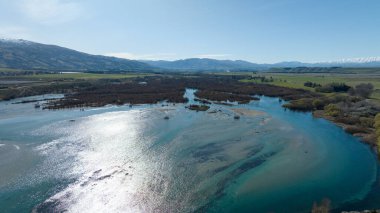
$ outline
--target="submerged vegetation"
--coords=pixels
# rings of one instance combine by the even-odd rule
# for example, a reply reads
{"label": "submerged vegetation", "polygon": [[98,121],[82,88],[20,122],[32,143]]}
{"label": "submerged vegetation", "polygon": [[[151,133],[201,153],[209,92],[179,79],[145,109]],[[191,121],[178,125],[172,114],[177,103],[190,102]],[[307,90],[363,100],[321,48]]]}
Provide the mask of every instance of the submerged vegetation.
{"label": "submerged vegetation", "polygon": [[344,83],[338,83],[334,82],[325,85],[316,87],[315,90],[317,92],[327,93],[338,92],[347,92],[347,91],[352,88]]}
{"label": "submerged vegetation", "polygon": [[63,80],[59,78],[51,81],[27,86],[9,87],[1,92],[3,100],[8,100],[19,97],[51,93],[62,93],[66,95],[64,99],[50,102],[46,107],[52,109],[76,107],[101,106],[108,104],[147,104],[165,101],[176,103],[183,103],[188,101],[183,98],[184,88],[197,88],[196,97],[206,103],[210,101],[226,101],[242,103],[247,103],[252,100],[258,100],[258,96],[263,95],[273,97],[280,97],[285,100],[293,100],[301,98],[308,98],[318,96],[318,94],[300,89],[295,89],[270,85],[266,84],[246,83],[238,82],[245,76],[225,76],[202,74],[195,75],[173,74],[170,75],[160,75],[121,79],[97,79],[87,80],[79,79]]}
{"label": "submerged vegetation", "polygon": [[[13,77],[0,78],[0,99],[9,100],[19,97],[52,93],[60,93],[66,95],[61,99],[47,99],[41,100],[41,108],[55,110],[69,108],[99,107],[110,104],[117,105],[153,104],[161,102],[164,107],[169,103],[187,103],[188,101],[184,96],[185,88],[192,88],[197,90],[195,100],[200,104],[192,104],[187,106],[188,110],[201,111],[208,111],[215,114],[217,110],[209,110],[211,103],[230,105],[243,104],[260,99],[261,96],[279,97],[284,109],[308,112],[312,112],[315,117],[325,118],[343,127],[345,131],[356,136],[362,137],[364,141],[375,146],[380,154],[380,107],[371,94],[380,88],[377,84],[364,82],[353,85],[347,83],[323,82],[311,79],[299,81],[299,85],[286,86],[293,81],[289,78],[279,80],[278,76],[270,77],[253,77],[248,74],[225,75],[209,74],[199,74],[179,73],[146,75],[128,74],[89,74],[85,73],[68,75],[54,74],[43,74],[39,78],[32,75],[25,78]],[[231,172],[232,176],[237,176],[263,163],[261,158],[249,160]],[[324,200],[320,203],[313,203],[312,212],[330,212],[330,201]],[[239,114],[234,114],[233,119],[237,121],[241,118]],[[11,84],[5,83],[1,84],[1,80],[16,82]],[[168,114],[164,115],[163,120],[171,120]],[[124,75],[120,78],[115,75]],[[71,78],[65,78],[61,76],[68,76]],[[15,102],[21,104],[24,102]]]}
{"label": "submerged vegetation", "polygon": [[304,83],[304,86],[307,87],[316,88],[317,87],[321,87],[321,84],[318,84],[314,82],[308,81]]}
{"label": "submerged vegetation", "polygon": [[343,127],[348,132],[355,135],[363,137],[364,141],[369,143],[375,145],[375,139],[373,126],[375,115],[380,111],[380,107],[376,104],[362,97],[345,95],[343,94],[332,94],[334,95],[302,99],[291,101],[283,106],[292,110],[313,111],[313,114],[317,117],[322,117],[332,121]]}
{"label": "submerged vegetation", "polygon": [[330,211],[331,201],[328,199],[324,199],[319,203],[314,202],[311,213],[329,213]]}
{"label": "submerged vegetation", "polygon": [[[206,111],[210,102],[228,104],[232,102],[243,104],[258,100],[261,95],[279,98],[288,102],[283,105],[287,109],[299,111],[312,111],[316,117],[322,117],[332,121],[343,127],[349,133],[363,137],[363,140],[375,146],[379,136],[379,126],[375,121],[376,114],[380,112],[379,104],[369,99],[379,88],[379,84],[374,81],[364,82],[367,78],[359,80],[359,84],[339,83],[339,79],[343,79],[343,77],[328,79],[328,77],[305,76],[266,74],[259,75],[248,73],[226,74],[206,74],[180,73],[162,74],[158,73],[148,75],[128,73],[102,74],[98,73],[64,74],[51,74],[33,75],[29,73],[23,77],[6,77],[2,79],[7,81],[15,79],[26,82],[14,84],[3,84],[0,90],[0,98],[7,100],[19,97],[52,93],[58,93],[65,94],[64,99],[50,100],[41,107],[47,109],[57,109],[79,107],[97,107],[109,104],[121,105],[126,104],[152,104],[165,101],[171,103],[186,103],[187,99],[183,97],[186,88],[192,88],[197,89],[196,98],[202,105],[191,105],[189,109],[199,111]],[[298,83],[293,80],[297,79]]]}
{"label": "submerged vegetation", "polygon": [[378,113],[375,117],[374,126],[377,139],[377,144],[379,157],[380,155],[380,113]]}
{"label": "submerged vegetation", "polygon": [[[111,83],[103,82],[94,82],[89,86],[85,88],[81,88],[73,93],[66,95],[64,99],[50,102],[44,107],[48,109],[54,109],[78,107],[97,107],[104,106],[108,104],[122,105],[125,104],[152,104],[164,101],[167,101],[173,103],[184,103],[188,100],[182,96],[185,90],[184,85],[175,83],[172,79],[160,78],[145,79],[142,81],[138,78],[128,82],[115,82]],[[146,84],[142,84],[139,82],[146,82]]]}
{"label": "submerged vegetation", "polygon": [[365,98],[369,98],[373,92],[374,90],[374,86],[370,83],[363,83],[356,85],[355,88],[350,89],[349,93],[350,95],[354,95],[359,96]]}
{"label": "submerged vegetation", "polygon": [[189,105],[187,108],[191,110],[198,111],[207,111],[210,107],[206,105]]}
{"label": "submerged vegetation", "polygon": [[[363,68],[347,68],[331,69],[331,72],[326,72],[321,68],[303,68],[304,72],[285,72],[287,70],[279,69],[280,72],[271,72],[255,74],[255,73],[248,76],[242,81],[245,82],[263,83],[268,84],[292,88],[296,88],[314,91],[319,85],[322,86],[333,83],[343,83],[352,88],[360,84],[365,83],[371,83],[373,86],[373,92],[369,98],[376,100],[380,103],[380,68],[373,68],[369,69]],[[273,80],[272,82],[262,82],[259,80],[255,80],[255,76],[265,77],[269,80],[271,76]],[[312,87],[308,84],[304,84],[311,81],[311,84],[315,84],[316,87]],[[313,72],[316,70],[321,70],[317,72]],[[241,75],[245,75],[242,72]]]}

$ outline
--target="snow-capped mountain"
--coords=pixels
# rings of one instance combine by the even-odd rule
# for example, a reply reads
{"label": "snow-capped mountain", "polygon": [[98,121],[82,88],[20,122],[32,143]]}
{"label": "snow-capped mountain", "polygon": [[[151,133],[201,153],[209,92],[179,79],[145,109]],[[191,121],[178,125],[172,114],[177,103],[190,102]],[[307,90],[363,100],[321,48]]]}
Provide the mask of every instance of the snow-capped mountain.
{"label": "snow-capped mountain", "polygon": [[380,57],[362,57],[360,58],[355,58],[343,59],[334,61],[324,62],[314,63],[313,66],[324,66],[329,67],[333,66],[350,67],[380,67]]}
{"label": "snow-capped mountain", "polygon": [[88,71],[101,71],[118,70],[125,71],[148,71],[152,70],[152,67],[144,63],[138,61],[97,55],[88,54],[54,45],[49,45],[18,39],[8,39],[0,38],[0,67],[3,68],[28,69],[55,70],[73,70],[77,71],[81,70]]}
{"label": "snow-capped mountain", "polygon": [[282,68],[287,67],[291,68],[302,67],[375,67],[380,68],[380,57],[372,57],[345,59],[327,62],[307,63],[295,61],[282,62],[271,64],[260,64],[239,60],[221,60],[202,58],[195,58],[172,61],[139,61],[110,57],[96,55],[92,55],[53,45],[47,45],[21,39],[0,38],[0,67],[10,68],[27,69],[67,70],[84,70],[99,71],[116,70],[149,71],[153,70],[168,71],[184,70],[191,71],[228,71],[257,70],[267,70],[271,68]]}
{"label": "snow-capped mountain", "polygon": [[5,42],[17,44],[32,44],[33,42],[27,40],[21,39],[14,39],[10,38],[0,37],[0,42]]}
{"label": "snow-capped mountain", "polygon": [[329,63],[365,63],[380,62],[380,57],[363,57],[361,58],[357,58],[341,59],[341,60],[326,62]]}

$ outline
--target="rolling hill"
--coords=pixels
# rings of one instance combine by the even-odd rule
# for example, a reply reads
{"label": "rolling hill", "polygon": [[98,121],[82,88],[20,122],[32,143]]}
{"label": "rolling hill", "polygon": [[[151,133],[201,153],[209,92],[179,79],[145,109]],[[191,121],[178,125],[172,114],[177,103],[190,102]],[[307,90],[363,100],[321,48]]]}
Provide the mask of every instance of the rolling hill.
{"label": "rolling hill", "polygon": [[78,71],[149,71],[153,69],[150,65],[138,61],[104,56],[88,54],[54,45],[48,45],[24,40],[0,39],[0,67],[3,68],[28,69],[40,70],[63,71],[69,71],[73,70]]}
{"label": "rolling hill", "polygon": [[[240,60],[220,60],[204,58],[193,58],[171,61],[160,60],[156,61],[147,60],[143,61],[124,59],[99,55],[93,55],[62,47],[54,45],[43,44],[24,40],[6,39],[0,39],[0,68],[6,68],[36,70],[63,71],[144,71],[144,72],[151,71],[247,71],[261,71],[270,70],[274,68],[302,68],[309,67],[313,68],[322,67],[332,68],[341,67],[352,67],[365,68],[380,67],[380,57],[348,59],[337,61],[313,63],[306,63],[295,61],[283,62],[271,64],[261,64]],[[311,71],[309,69],[304,72]]]}
{"label": "rolling hill", "polygon": [[161,60],[157,61],[141,61],[155,67],[172,70],[195,71],[223,71],[254,70],[263,69],[267,67],[262,65],[261,65],[241,60],[220,60],[204,58],[191,58],[187,59],[172,61],[165,61]]}

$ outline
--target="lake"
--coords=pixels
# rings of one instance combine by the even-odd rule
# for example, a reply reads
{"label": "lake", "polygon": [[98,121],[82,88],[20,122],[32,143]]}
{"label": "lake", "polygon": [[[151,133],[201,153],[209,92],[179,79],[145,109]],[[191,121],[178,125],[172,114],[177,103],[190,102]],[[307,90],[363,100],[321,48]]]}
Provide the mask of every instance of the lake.
{"label": "lake", "polygon": [[[172,104],[162,103],[154,105],[128,106],[110,106],[95,108],[50,111],[33,108],[35,103],[11,104],[24,100],[42,99],[38,96],[0,102],[0,212],[49,212],[54,211],[85,212],[309,212],[314,202],[329,199],[335,211],[380,208],[379,164],[371,148],[325,119],[316,119],[309,113],[292,112],[281,107],[282,103],[278,98],[263,97],[248,104],[231,106],[212,104],[208,112],[196,112],[185,108],[185,104]],[[187,89],[185,95],[194,104],[194,90]],[[46,95],[42,98],[54,98],[58,95]],[[241,119],[233,119],[238,114]]]}

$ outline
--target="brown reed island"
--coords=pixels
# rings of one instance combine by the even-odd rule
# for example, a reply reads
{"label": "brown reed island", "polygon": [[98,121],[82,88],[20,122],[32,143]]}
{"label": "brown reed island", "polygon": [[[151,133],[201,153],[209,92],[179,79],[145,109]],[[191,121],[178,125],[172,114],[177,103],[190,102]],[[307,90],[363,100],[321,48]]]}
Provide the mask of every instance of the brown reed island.
{"label": "brown reed island", "polygon": [[287,101],[283,106],[287,109],[298,111],[311,111],[315,117],[323,117],[337,124],[353,135],[362,137],[364,141],[376,147],[375,120],[375,115],[380,112],[380,107],[361,95],[357,92],[340,91],[334,92],[336,88],[349,88],[342,84],[326,85],[322,87],[331,89],[318,89],[324,92],[315,92],[308,90],[271,85],[266,83],[246,82],[247,75],[238,75],[194,74],[173,73],[171,74],[159,74],[142,77],[119,79],[97,79],[93,80],[59,79],[48,83],[33,85],[28,87],[10,88],[1,94],[2,100],[8,100],[19,97],[52,93],[58,93],[65,94],[64,98],[49,100],[41,107],[45,109],[54,110],[68,108],[101,107],[109,104],[120,105],[128,104],[132,106],[138,104],[153,104],[165,101],[169,103],[185,103],[189,101],[183,96],[186,88],[196,88],[195,99],[201,104],[189,106],[189,110],[202,111],[207,111],[211,103],[219,104],[232,105],[231,103],[244,104],[257,100],[261,95],[280,98],[279,101]]}

